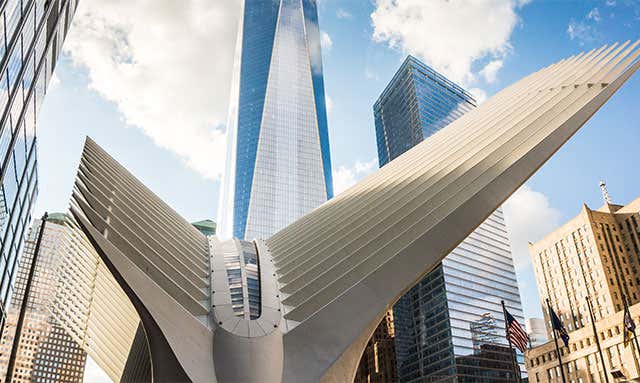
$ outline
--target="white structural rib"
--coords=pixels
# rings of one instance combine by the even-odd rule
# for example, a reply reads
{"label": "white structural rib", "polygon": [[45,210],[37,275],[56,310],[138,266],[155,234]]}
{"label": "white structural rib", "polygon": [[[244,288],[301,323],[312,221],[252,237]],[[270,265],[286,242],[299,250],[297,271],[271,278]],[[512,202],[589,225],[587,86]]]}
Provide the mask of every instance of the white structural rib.
{"label": "white structural rib", "polygon": [[212,336],[208,321],[210,295],[209,272],[209,246],[207,238],[169,207],[94,142],[87,137],[71,201],[71,212],[135,307],[143,323],[150,352],[154,381],[210,381],[213,375]]}
{"label": "white structural rib", "polygon": [[[289,333],[285,335],[285,377],[291,381],[311,374],[319,378],[335,361],[335,351],[346,356],[347,348],[404,292],[428,272],[515,191],[593,115],[639,67],[637,43],[605,47],[561,61],[527,77],[502,91],[476,109],[468,113],[366,179],[273,236],[266,242],[276,266]],[[316,359],[317,372],[304,361]]]}

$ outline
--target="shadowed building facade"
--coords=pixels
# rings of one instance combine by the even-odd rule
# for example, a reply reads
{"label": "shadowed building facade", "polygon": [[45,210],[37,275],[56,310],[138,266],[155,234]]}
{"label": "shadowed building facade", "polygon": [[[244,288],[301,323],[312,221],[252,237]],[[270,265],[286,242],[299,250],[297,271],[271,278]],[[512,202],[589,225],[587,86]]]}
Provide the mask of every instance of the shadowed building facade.
{"label": "shadowed building facade", "polygon": [[225,240],[233,237],[242,239],[267,238],[332,197],[332,182],[320,40],[316,0],[245,0],[239,30],[227,129],[228,147],[219,208],[218,235]]}
{"label": "shadowed building facade", "polygon": [[61,214],[51,214],[48,219],[43,233],[42,242],[36,262],[34,278],[29,291],[26,290],[28,276],[34,257],[37,239],[42,224],[41,220],[36,220],[30,230],[25,242],[25,249],[21,259],[7,322],[2,333],[2,340],[0,352],[0,380],[5,381],[12,346],[16,338],[17,322],[23,299],[28,299],[13,370],[11,374],[11,381],[17,383],[45,382],[82,383],[86,359],[86,353],[64,328],[53,314],[58,289],[61,263],[60,250],[66,229],[64,221],[68,218]]}
{"label": "shadowed building facade", "polygon": [[[510,352],[504,335],[504,321],[500,302],[504,300],[508,309],[520,322],[524,322],[517,282],[502,210],[500,207],[450,254],[423,280],[405,294],[394,307],[396,326],[395,346],[399,382],[436,381],[476,382],[480,380],[496,382],[516,382],[510,363],[492,363],[486,359],[491,357],[509,360]],[[415,58],[409,55],[373,107],[374,113],[379,160],[381,167],[404,153],[476,107],[476,102],[470,94]],[[480,351],[485,345],[492,348],[490,352]],[[485,334],[480,333],[479,328],[485,328]]]}
{"label": "shadowed building facade", "polygon": [[37,171],[36,132],[38,113],[48,86],[52,79],[55,66],[77,5],[77,0],[8,0],[0,2],[0,213],[0,327],[4,323],[10,298],[13,294],[11,285],[17,274],[18,259],[30,221],[30,215],[38,190]]}
{"label": "shadowed building facade", "polygon": [[[544,314],[548,339],[553,339],[550,325],[550,318],[545,301],[549,299],[551,306],[562,321],[570,336],[569,348],[562,347],[563,361],[568,379],[576,381],[605,382],[604,372],[596,346],[586,299],[590,298],[596,325],[603,350],[608,378],[612,381],[617,371],[628,379],[640,379],[640,368],[637,364],[635,345],[624,346],[622,320],[624,307],[623,296],[627,299],[634,322],[639,323],[640,307],[640,198],[624,206],[612,203],[605,192],[605,203],[600,209],[591,209],[585,203],[578,215],[539,241],[529,247]],[[526,353],[531,382],[553,382],[559,372],[553,340],[533,348]]]}
{"label": "shadowed building facade", "polygon": [[[636,43],[607,46],[560,61],[537,72],[508,87],[341,194],[328,201],[265,240],[221,240],[203,235],[174,211],[91,139],[86,140],[72,196],[71,209],[73,216],[137,311],[147,340],[154,382],[320,382],[353,381],[364,347],[384,316],[400,297],[423,278],[480,225],[546,161],[640,68]],[[258,274],[259,294],[250,293],[249,272]],[[490,346],[477,350],[486,354],[496,352]]]}

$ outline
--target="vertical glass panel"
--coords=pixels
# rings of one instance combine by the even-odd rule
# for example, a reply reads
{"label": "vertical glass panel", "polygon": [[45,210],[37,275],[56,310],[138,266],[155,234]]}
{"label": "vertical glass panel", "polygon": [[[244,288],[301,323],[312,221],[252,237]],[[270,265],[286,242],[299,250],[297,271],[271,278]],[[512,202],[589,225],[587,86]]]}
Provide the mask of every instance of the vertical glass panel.
{"label": "vertical glass panel", "polygon": [[4,22],[5,18],[4,16],[6,12],[3,12],[0,16],[0,59],[3,60],[6,52],[6,43],[7,45],[5,34],[5,26]]}
{"label": "vertical glass panel", "polygon": [[8,166],[7,171],[5,175],[5,179],[3,181],[4,192],[6,197],[9,208],[12,208],[17,194],[17,187],[18,187],[15,175],[15,167],[12,156],[8,162]]}
{"label": "vertical glass panel", "polygon": [[9,0],[5,9],[5,14],[7,18],[6,23],[7,39],[7,43],[9,45],[13,38],[20,20],[21,16],[21,0]]}
{"label": "vertical glass panel", "polygon": [[233,222],[233,236],[244,239],[247,217],[251,195],[251,190],[254,173],[257,149],[268,78],[280,1],[246,0],[245,4],[242,31],[242,46],[239,79],[239,94],[235,110],[237,115],[233,116],[230,125],[231,129],[236,128],[237,141],[230,144],[236,144],[236,155],[233,166],[236,174],[229,170],[226,171],[227,176],[232,175],[235,179],[226,181],[230,186],[225,191],[233,194],[233,198],[227,198],[223,200],[233,200],[233,206],[228,206],[222,214],[233,215],[233,219],[223,218],[222,222]]}
{"label": "vertical glass panel", "polygon": [[36,116],[36,122],[38,117],[37,116],[41,106],[42,106],[42,102],[45,94],[45,85],[46,87],[45,78],[45,71],[41,70],[37,77],[35,98]]}
{"label": "vertical glass panel", "polygon": [[25,11],[26,17],[25,23],[22,30],[22,39],[24,46],[23,45],[24,50],[23,54],[26,56],[35,34],[35,15],[34,6],[32,6],[27,10]]}
{"label": "vertical glass panel", "polygon": [[20,46],[20,42],[18,40],[17,48],[12,51],[10,57],[8,67],[9,89],[13,90],[15,85],[17,81],[19,72],[22,65],[22,54]]}
{"label": "vertical glass panel", "polygon": [[19,128],[18,128],[14,134],[16,135],[15,141],[14,152],[15,163],[16,169],[16,173],[19,180],[22,178],[25,167],[26,161],[26,145],[24,129],[24,124],[20,124]]}
{"label": "vertical glass panel", "polygon": [[12,132],[10,128],[10,124],[11,123],[7,122],[0,133],[0,162],[5,160],[8,150],[9,152],[9,147],[12,136]]}
{"label": "vertical glass panel", "polygon": [[35,116],[35,97],[32,97],[29,101],[26,106],[26,110],[24,119],[25,129],[26,142],[27,152],[28,152],[35,138],[36,131]]}
{"label": "vertical glass panel", "polygon": [[34,56],[30,55],[25,65],[23,77],[23,88],[25,96],[27,95],[32,83],[35,74],[34,61]]}
{"label": "vertical glass panel", "polygon": [[5,71],[0,78],[0,115],[2,115],[6,109],[8,104],[9,97],[8,86],[8,80],[7,71]]}

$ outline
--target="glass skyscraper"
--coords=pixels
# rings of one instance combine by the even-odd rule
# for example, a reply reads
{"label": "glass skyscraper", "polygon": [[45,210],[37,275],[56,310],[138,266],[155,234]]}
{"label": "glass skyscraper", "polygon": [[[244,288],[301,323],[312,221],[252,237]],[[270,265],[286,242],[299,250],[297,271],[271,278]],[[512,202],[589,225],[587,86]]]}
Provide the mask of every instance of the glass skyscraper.
{"label": "glass skyscraper", "polygon": [[13,293],[12,282],[16,278],[18,259],[24,240],[25,231],[29,224],[31,211],[37,192],[37,172],[36,135],[37,113],[52,77],[55,65],[77,4],[77,0],[6,0],[0,2],[0,110],[0,178],[2,185],[0,193],[0,319],[4,325],[9,300]]}
{"label": "glass skyscraper", "polygon": [[[503,299],[509,311],[523,324],[523,316],[515,272],[502,211],[498,209],[461,244],[421,281],[401,298],[394,307],[396,356],[399,382],[515,382],[511,360],[512,356],[504,334],[504,320],[500,303]],[[475,107],[476,103],[470,94],[410,55],[403,64],[374,106],[379,163],[383,166]]]}
{"label": "glass skyscraper", "polygon": [[228,151],[219,209],[218,234],[223,239],[234,237],[241,239],[266,238],[332,197],[332,182],[321,52],[316,0],[245,0],[239,32],[227,130]]}

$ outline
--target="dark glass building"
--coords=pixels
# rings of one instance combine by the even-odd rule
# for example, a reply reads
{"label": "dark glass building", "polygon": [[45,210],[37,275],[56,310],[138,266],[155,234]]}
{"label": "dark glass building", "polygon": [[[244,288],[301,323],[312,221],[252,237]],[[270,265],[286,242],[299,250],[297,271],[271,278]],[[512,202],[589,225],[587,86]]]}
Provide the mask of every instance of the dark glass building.
{"label": "dark glass building", "polygon": [[[511,357],[504,333],[504,321],[500,301],[504,300],[510,312],[523,324],[523,316],[515,272],[502,211],[498,209],[439,265],[400,299],[394,307],[395,339],[398,378],[399,382],[515,382],[512,364],[503,362]],[[410,55],[395,75],[374,106],[379,163],[383,166],[474,108],[477,104],[470,94]]]}
{"label": "dark glass building", "polygon": [[0,321],[4,324],[9,299],[13,294],[12,285],[17,273],[18,256],[21,252],[26,229],[29,225],[31,210],[38,191],[37,179],[36,126],[38,122],[38,111],[52,77],[56,62],[76,8],[77,0],[5,0],[0,3],[0,110],[0,177],[2,186],[0,194]]}

